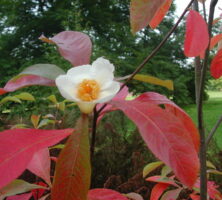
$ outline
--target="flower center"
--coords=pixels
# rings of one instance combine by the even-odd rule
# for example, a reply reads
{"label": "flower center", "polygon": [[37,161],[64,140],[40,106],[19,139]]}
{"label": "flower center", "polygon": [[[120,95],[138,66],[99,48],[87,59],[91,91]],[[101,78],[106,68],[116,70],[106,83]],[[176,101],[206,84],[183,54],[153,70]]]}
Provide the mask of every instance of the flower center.
{"label": "flower center", "polygon": [[89,80],[85,79],[78,85],[77,94],[78,98],[82,100],[82,101],[86,101],[88,102],[98,99],[100,91],[100,87],[96,80]]}

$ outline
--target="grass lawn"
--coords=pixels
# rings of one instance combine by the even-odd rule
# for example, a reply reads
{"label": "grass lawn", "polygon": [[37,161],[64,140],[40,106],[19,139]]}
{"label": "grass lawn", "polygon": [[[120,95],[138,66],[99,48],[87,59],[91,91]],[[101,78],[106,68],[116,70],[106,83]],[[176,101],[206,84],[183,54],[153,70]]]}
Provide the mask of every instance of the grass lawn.
{"label": "grass lawn", "polygon": [[[222,92],[218,92],[210,91],[208,93],[210,97],[208,101],[204,102],[204,106],[203,107],[204,111],[204,115],[206,132],[209,133],[211,129],[212,129],[219,118],[221,115],[222,117]],[[184,109],[192,118],[195,122],[197,122],[196,111],[196,106],[194,105],[187,105],[189,106],[185,106]],[[221,124],[216,133],[214,137],[219,148],[222,149],[222,124]]]}

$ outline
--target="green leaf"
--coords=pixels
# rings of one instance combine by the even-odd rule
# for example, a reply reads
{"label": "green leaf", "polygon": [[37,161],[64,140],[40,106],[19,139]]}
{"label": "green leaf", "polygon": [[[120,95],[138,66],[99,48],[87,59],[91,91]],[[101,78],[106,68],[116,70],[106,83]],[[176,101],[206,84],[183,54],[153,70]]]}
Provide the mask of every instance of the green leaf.
{"label": "green leaf", "polygon": [[213,165],[214,164],[209,161],[207,161],[206,164],[208,168],[216,169],[217,168]]}
{"label": "green leaf", "polygon": [[153,162],[146,165],[143,170],[143,177],[145,177],[151,173],[153,171],[165,163],[161,162],[163,161],[156,161],[158,162]]}
{"label": "green leaf", "polygon": [[17,95],[13,96],[22,100],[33,101],[35,101],[35,99],[33,95],[29,93],[25,92],[21,93]]}
{"label": "green leaf", "polygon": [[65,102],[61,102],[58,104],[58,108],[60,111],[64,111],[65,109]]}
{"label": "green leaf", "polygon": [[52,103],[57,104],[58,103],[55,95],[51,95],[46,98],[52,102]]}
{"label": "green leaf", "polygon": [[52,200],[57,200],[55,199],[64,200],[73,200],[71,199],[80,200],[87,200],[87,195],[90,185],[91,173],[89,144],[88,125],[88,116],[84,115],[77,123],[76,127],[76,131],[71,135],[63,149],[60,154],[56,165],[55,176],[52,189]]}
{"label": "green leaf", "polygon": [[162,169],[161,171],[161,175],[162,177],[166,177],[168,174],[172,172],[172,170],[169,166],[165,165]]}
{"label": "green leaf", "polygon": [[0,190],[0,199],[4,199],[5,197],[14,195],[30,191],[34,189],[46,189],[48,188],[39,185],[33,184],[31,184],[23,180],[17,179],[11,182],[11,183],[4,187]]}
{"label": "green leaf", "polygon": [[170,90],[173,90],[174,89],[173,82],[170,80],[162,80],[156,77],[155,77],[148,75],[139,74],[135,75],[133,79],[148,83],[156,85],[159,85],[164,87]]}
{"label": "green leaf", "polygon": [[58,145],[48,148],[51,149],[62,149],[66,146],[62,144],[58,144]]}
{"label": "green leaf", "polygon": [[222,172],[214,169],[209,169],[211,170],[207,170],[207,174],[208,173],[219,175],[222,175]]}
{"label": "green leaf", "polygon": [[37,127],[38,128],[42,128],[44,126],[51,124],[55,124],[55,120],[45,119],[43,119],[43,121],[42,119]]}
{"label": "green leaf", "polygon": [[21,100],[18,98],[14,96],[8,96],[4,98],[0,101],[0,104],[3,104],[10,101],[18,103],[21,103]]}
{"label": "green leaf", "polygon": [[60,74],[65,74],[65,73],[62,69],[55,65],[51,64],[36,64],[34,65],[33,65],[27,68],[20,73],[21,74],[28,74],[41,76],[52,80],[55,80],[57,76],[62,75]]}

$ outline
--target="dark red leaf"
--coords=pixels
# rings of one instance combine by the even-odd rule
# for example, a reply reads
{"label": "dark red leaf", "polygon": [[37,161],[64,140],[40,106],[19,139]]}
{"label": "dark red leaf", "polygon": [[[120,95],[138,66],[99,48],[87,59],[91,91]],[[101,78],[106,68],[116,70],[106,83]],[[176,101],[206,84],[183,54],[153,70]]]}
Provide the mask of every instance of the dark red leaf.
{"label": "dark red leaf", "polygon": [[210,69],[211,73],[212,76],[216,79],[220,78],[222,75],[222,49],[220,50],[219,50],[215,57],[213,59],[211,63]]}
{"label": "dark red leaf", "polygon": [[76,130],[70,137],[67,142],[65,146],[62,150],[59,156],[57,161],[54,179],[52,190],[52,200],[87,200],[87,194],[90,186],[91,172],[90,158],[89,147],[88,122],[88,118],[83,115],[81,120],[79,120],[76,126]]}
{"label": "dark red leaf", "polygon": [[54,42],[58,47],[60,54],[74,66],[84,65],[85,64],[89,64],[90,62],[91,53],[92,49],[92,44],[90,38],[85,34],[80,32],[72,31],[63,31],[56,35],[52,38],[49,39]]}
{"label": "dark red leaf", "polygon": [[165,16],[169,9],[172,3],[172,0],[166,0],[158,10],[155,14],[153,18],[152,19],[149,24],[152,29],[155,29],[161,22]]}
{"label": "dark red leaf", "polygon": [[[42,197],[46,190],[44,189],[34,189],[33,191],[32,189],[32,194],[35,200],[38,200]],[[44,182],[40,182],[35,184],[45,187],[47,187],[47,184],[43,183]]]}
{"label": "dark red leaf", "polygon": [[141,102],[143,102],[155,104],[159,105],[163,104],[165,107],[165,109],[173,114],[179,119],[180,119],[183,124],[187,130],[187,132],[192,140],[195,148],[197,152],[199,152],[199,148],[200,140],[198,131],[194,123],[187,113],[173,102],[166,97],[160,94],[153,92],[147,92],[140,95],[140,96],[135,99]]}
{"label": "dark red leaf", "polygon": [[0,95],[2,95],[8,92],[9,91],[4,90],[6,89],[0,88]]}
{"label": "dark red leaf", "polygon": [[73,129],[55,130],[48,130],[26,129],[15,129],[11,130],[7,130],[0,133],[0,139],[1,143],[0,148],[0,188],[1,188],[9,183],[14,179],[20,175],[26,168],[28,164],[31,160],[34,154],[35,153],[42,149],[55,144],[69,135],[73,132]]}
{"label": "dark red leaf", "polygon": [[152,176],[150,177],[149,177],[145,180],[148,181],[158,183],[170,185],[177,187],[179,186],[174,182],[174,180],[169,178],[158,176]]}
{"label": "dark red leaf", "polygon": [[196,11],[192,10],[190,10],[190,11],[187,18],[186,25],[186,29],[184,47],[184,54],[188,57],[193,57],[200,56],[206,49],[209,43],[209,39],[208,28],[206,23],[202,16]]}
{"label": "dark red leaf", "polygon": [[93,189],[88,192],[88,200],[128,200],[128,198],[127,198],[118,192],[115,191],[110,189]]}
{"label": "dark red leaf", "polygon": [[192,140],[187,130],[183,124],[180,119],[170,112],[165,110],[154,104],[141,102],[137,100],[130,101],[112,101],[111,103],[122,111],[136,124],[139,129],[140,133],[144,140],[147,145],[156,156],[170,167],[171,167],[175,174],[180,180],[184,184],[190,187],[192,187],[196,180],[199,169],[199,161],[197,153]]}

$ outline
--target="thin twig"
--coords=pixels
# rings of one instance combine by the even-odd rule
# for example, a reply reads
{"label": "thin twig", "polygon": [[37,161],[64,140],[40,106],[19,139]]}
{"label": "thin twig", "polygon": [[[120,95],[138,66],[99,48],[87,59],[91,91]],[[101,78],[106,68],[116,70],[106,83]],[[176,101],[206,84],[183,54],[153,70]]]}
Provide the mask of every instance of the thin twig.
{"label": "thin twig", "polygon": [[206,140],[206,146],[208,146],[210,142],[213,137],[213,136],[218,128],[222,122],[222,116],[221,116],[215,125],[210,132]]}
{"label": "thin twig", "polygon": [[202,4],[203,4],[203,12],[205,21],[207,22],[207,18],[206,9],[206,5],[204,0]]}
{"label": "thin twig", "polygon": [[145,59],[136,69],[131,75],[125,82],[122,86],[121,89],[131,80],[132,80],[135,75],[140,71],[141,71],[141,70],[150,59],[154,57],[159,50],[166,42],[178,26],[186,13],[194,1],[195,0],[191,0],[190,2],[185,9],[174,26],[171,29],[160,43],[151,53],[151,54],[146,57]]}
{"label": "thin twig", "polygon": [[[199,101],[197,106],[198,118],[198,127],[200,135],[200,196],[201,200],[206,200],[207,198],[207,178],[206,169],[207,171],[206,164],[206,147],[205,134],[203,116],[203,97],[205,81],[207,68],[208,64],[209,53],[209,49],[210,41],[207,49],[205,53],[205,57],[201,74],[200,84],[199,93]],[[215,7],[218,1],[219,0],[211,0],[209,16],[208,25],[209,36],[211,39],[212,31],[212,25],[214,14]]]}
{"label": "thin twig", "polygon": [[[152,51],[150,55],[145,58],[144,60],[136,69],[123,84],[120,89],[120,91],[124,88],[129,81],[133,79],[133,78],[145,65],[150,59],[154,57],[161,47],[165,44],[168,39],[172,34],[178,26],[182,20],[184,16],[194,1],[195,0],[191,0],[190,2],[185,9],[174,26],[171,29],[168,33],[156,48]],[[96,126],[97,120],[99,115],[106,106],[108,104],[104,104],[98,111],[96,110],[94,110],[93,124],[92,129],[92,133],[91,150],[91,159],[92,159],[94,152],[95,145],[96,131]]]}

